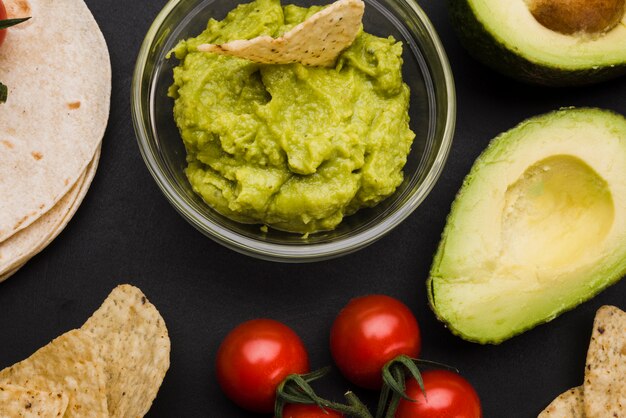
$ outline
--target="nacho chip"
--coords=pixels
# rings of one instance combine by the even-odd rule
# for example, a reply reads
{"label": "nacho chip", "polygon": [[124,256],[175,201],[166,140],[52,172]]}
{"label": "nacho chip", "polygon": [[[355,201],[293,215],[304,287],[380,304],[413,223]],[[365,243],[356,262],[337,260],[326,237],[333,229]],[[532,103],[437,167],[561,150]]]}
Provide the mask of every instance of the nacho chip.
{"label": "nacho chip", "polygon": [[626,417],[626,313],[613,306],[602,306],[597,312],[594,322],[591,340],[587,355],[584,386],[584,400],[585,414],[587,418]]}
{"label": "nacho chip", "polygon": [[150,408],[169,366],[170,342],[164,320],[156,309],[138,288],[128,285],[122,285],[114,289],[102,305],[82,327],[83,331],[93,336],[98,342],[100,356],[104,359],[107,378],[107,395],[110,417],[135,417],[144,416]]}
{"label": "nacho chip", "polygon": [[550,403],[550,405],[539,414],[537,418],[585,418],[583,400],[583,390],[582,385],[569,390],[560,395]]}
{"label": "nacho chip", "polygon": [[280,37],[261,36],[248,40],[236,40],[221,45],[211,44],[203,44],[198,46],[198,51],[234,56],[265,64],[288,64],[298,62],[305,65],[318,66],[332,66],[339,54],[353,42],[361,29],[361,23],[364,10],[364,4],[362,0],[340,0],[313,15]]}
{"label": "nacho chip", "polygon": [[29,358],[12,366],[0,371],[0,385],[16,385],[53,393],[64,392],[69,399],[64,418],[104,418],[108,417],[106,394],[105,390],[106,380],[102,360],[97,354],[97,349],[91,335],[78,330],[73,330],[57,338],[47,345],[37,351]]}
{"label": "nacho chip", "polygon": [[68,405],[68,397],[62,392],[50,392],[28,389],[18,386],[0,384],[0,417],[46,418],[56,418],[63,417]]}

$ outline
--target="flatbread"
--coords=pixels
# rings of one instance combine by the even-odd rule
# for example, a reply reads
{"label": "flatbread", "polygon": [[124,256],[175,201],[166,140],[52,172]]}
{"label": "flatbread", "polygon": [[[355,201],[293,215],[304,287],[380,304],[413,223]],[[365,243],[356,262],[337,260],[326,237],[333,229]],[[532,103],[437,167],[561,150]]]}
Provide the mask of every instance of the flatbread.
{"label": "flatbread", "polygon": [[586,362],[584,388],[584,405],[586,418],[626,418],[626,313],[613,306],[603,306],[597,311],[594,322],[590,345],[588,350]]}
{"label": "flatbread", "polygon": [[34,390],[12,385],[0,385],[0,417],[23,418],[58,418],[63,417],[68,405],[69,399],[63,392],[50,392]]}
{"label": "flatbread", "polygon": [[6,280],[18,271],[24,264],[22,264],[10,271],[1,275],[0,276],[0,283]]}
{"label": "flatbread", "polygon": [[121,285],[114,289],[101,306],[81,328],[84,332],[93,336],[98,342],[100,356],[104,359],[107,378],[107,397],[110,417],[116,418],[144,416],[148,412],[169,367],[170,342],[164,320],[156,309],[138,288],[128,285]]}
{"label": "flatbread", "polygon": [[46,247],[59,235],[74,215],[84,198],[95,175],[100,155],[100,148],[99,146],[91,162],[72,189],[49,211],[28,227],[20,231],[0,244],[0,282],[7,278],[9,272],[13,273],[27,261]]}
{"label": "flatbread", "polygon": [[280,37],[262,36],[247,40],[236,40],[221,45],[211,44],[203,44],[198,46],[198,51],[234,56],[265,64],[288,64],[298,62],[305,65],[318,66],[332,66],[341,52],[353,43],[361,28],[364,11],[364,4],[362,0],[339,0],[310,17]]}
{"label": "flatbread", "polygon": [[558,396],[552,403],[538,415],[538,418],[585,418],[583,399],[583,390],[582,385],[571,389]]}
{"label": "flatbread", "polygon": [[67,393],[69,400],[68,405],[64,418],[108,418],[106,392],[106,380],[103,361],[97,352],[97,348],[92,336],[78,330],[73,330],[59,337],[37,351],[29,358],[12,366],[0,371],[0,384],[16,385],[43,391]]}
{"label": "flatbread", "polygon": [[8,101],[2,105],[0,113],[0,227],[0,242],[32,224],[65,196],[92,159],[104,133],[109,113],[111,85],[111,72],[109,56],[104,38],[83,0],[5,0],[9,13],[29,14],[33,18],[24,24],[11,28],[0,51],[0,80],[9,87]]}

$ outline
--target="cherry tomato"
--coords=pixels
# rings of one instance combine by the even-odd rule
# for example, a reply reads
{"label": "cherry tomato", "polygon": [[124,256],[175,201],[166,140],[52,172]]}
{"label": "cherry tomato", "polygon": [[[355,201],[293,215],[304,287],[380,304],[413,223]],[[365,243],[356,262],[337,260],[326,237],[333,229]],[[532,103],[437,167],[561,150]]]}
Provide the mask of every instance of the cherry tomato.
{"label": "cherry tomato", "polygon": [[331,354],[336,364],[343,375],[354,384],[367,389],[380,389],[382,382],[382,368],[387,362],[400,355],[406,355],[413,358],[418,358],[421,346],[421,338],[417,321],[407,306],[392,297],[381,295],[372,295],[354,299],[339,313],[331,329],[330,342]]}
{"label": "cherry tomato", "polygon": [[234,329],[226,336],[218,350],[216,361],[216,372],[219,385],[228,397],[240,406],[253,412],[268,413],[274,411],[275,394],[277,386],[290,374],[303,374],[309,372],[309,364],[308,355],[300,338],[288,327],[280,322],[268,319],[258,319],[242,323]]}
{"label": "cherry tomato", "polygon": [[[7,13],[4,5],[2,1],[3,0],[0,0],[0,20],[4,20],[7,19]],[[2,30],[0,30],[0,47],[2,44],[6,36],[6,29]]]}
{"label": "cherry tomato", "polygon": [[426,400],[415,378],[409,380],[406,385],[406,394],[417,402],[412,402],[402,399],[399,404],[394,418],[482,418],[482,412],[479,398],[476,392],[469,382],[456,373],[444,370],[430,370],[422,373],[423,382],[426,393]]}
{"label": "cherry tomato", "polygon": [[286,404],[283,410],[283,418],[341,418],[345,416],[337,411],[326,409],[324,410],[316,405],[290,404]]}

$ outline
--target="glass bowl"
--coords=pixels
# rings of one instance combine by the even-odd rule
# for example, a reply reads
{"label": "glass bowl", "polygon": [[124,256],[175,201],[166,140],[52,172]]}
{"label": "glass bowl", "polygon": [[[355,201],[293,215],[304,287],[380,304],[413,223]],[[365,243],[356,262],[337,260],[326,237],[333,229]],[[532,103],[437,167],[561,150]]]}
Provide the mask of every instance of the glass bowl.
{"label": "glass bowl", "polygon": [[[411,129],[417,134],[404,171],[404,180],[393,195],[373,208],[363,209],[348,217],[334,230],[305,235],[284,232],[236,222],[221,215],[209,207],[192,189],[185,175],[186,152],[173,118],[173,100],[167,96],[167,89],[173,83],[172,70],[179,63],[175,58],[167,59],[166,54],[182,39],[196,36],[204,30],[209,18],[222,19],[237,4],[231,0],[171,0],[158,15],[148,32],[139,52],[131,88],[131,103],[134,126],[140,150],[151,174],[169,201],[193,226],[212,239],[236,251],[263,259],[288,262],[301,262],[327,259],[356,251],[372,243],[390,231],[414,211],[432,189],[442,171],[453,137],[456,114],[456,102],[453,78],[445,52],[435,31],[423,10],[412,0],[367,0],[363,24],[367,32],[384,37],[391,35],[404,43],[403,77],[411,90],[410,107]],[[283,4],[293,3],[302,6],[327,3],[330,0],[283,0]]]}

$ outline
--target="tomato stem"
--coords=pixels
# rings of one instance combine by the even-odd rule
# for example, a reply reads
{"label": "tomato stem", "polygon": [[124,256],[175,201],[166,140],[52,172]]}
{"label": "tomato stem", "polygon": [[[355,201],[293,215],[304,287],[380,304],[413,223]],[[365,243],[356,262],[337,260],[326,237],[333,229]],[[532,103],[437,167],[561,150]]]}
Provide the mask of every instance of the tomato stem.
{"label": "tomato stem", "polygon": [[[401,364],[395,363],[396,359],[395,359],[383,369],[383,379],[384,383],[381,392],[377,409],[376,418],[393,418],[401,398],[404,398],[411,401],[414,401],[405,394],[405,373],[406,373]],[[391,400],[388,399],[391,395]]]}
{"label": "tomato stem", "polygon": [[0,82],[0,103],[5,103],[7,99],[8,95],[8,90],[7,86]]}
{"label": "tomato stem", "polygon": [[6,29],[10,27],[24,22],[30,19],[32,17],[25,17],[27,18],[22,18],[8,19],[0,20],[0,30]]}
{"label": "tomato stem", "polygon": [[416,380],[425,398],[427,397],[419,367],[433,367],[446,369],[458,373],[458,370],[450,366],[433,361],[411,358],[405,355],[401,355],[389,361],[382,369],[383,386],[380,395],[376,414],[376,418],[393,418],[401,399],[404,399],[410,402],[417,402],[407,395],[405,382],[407,377],[412,378]]}
{"label": "tomato stem", "polygon": [[309,383],[327,374],[330,368],[326,368],[304,375],[293,374],[286,377],[284,381],[279,385],[276,391],[275,418],[283,418],[283,408],[286,403],[305,404],[311,404],[316,405],[323,409],[331,409],[346,415],[361,418],[373,418],[368,409],[356,395],[350,391],[344,394],[348,404],[343,404],[327,400],[320,397],[313,390]]}
{"label": "tomato stem", "polygon": [[[0,30],[3,30],[15,25],[22,23],[30,19],[32,17],[25,17],[27,18],[8,19],[0,20]],[[6,103],[8,96],[8,87],[0,82],[0,104]]]}

